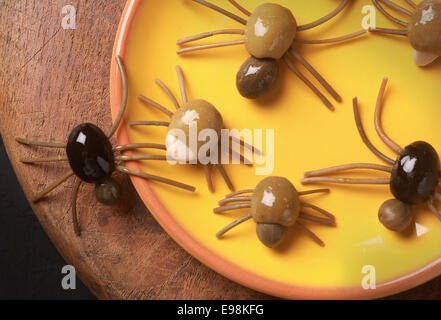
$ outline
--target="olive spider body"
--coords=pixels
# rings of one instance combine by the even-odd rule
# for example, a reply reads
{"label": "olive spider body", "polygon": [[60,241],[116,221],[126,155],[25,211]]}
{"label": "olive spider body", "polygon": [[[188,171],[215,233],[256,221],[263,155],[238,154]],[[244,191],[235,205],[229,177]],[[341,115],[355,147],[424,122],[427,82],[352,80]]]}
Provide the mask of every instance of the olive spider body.
{"label": "olive spider body", "polygon": [[165,146],[143,143],[123,145],[112,147],[110,140],[117,130],[124,115],[127,104],[127,87],[126,72],[119,55],[116,59],[121,76],[123,90],[121,107],[117,117],[107,135],[98,127],[89,123],[80,124],[71,131],[66,143],[61,143],[34,141],[16,137],[16,141],[22,144],[52,148],[65,149],[66,157],[61,156],[46,158],[21,159],[21,162],[29,164],[42,163],[56,161],[68,161],[71,169],[62,177],[34,196],[31,200],[37,202],[72,176],[77,176],[72,195],[72,216],[75,234],[80,236],[81,232],[77,218],[76,205],[76,200],[81,183],[95,183],[94,195],[99,202],[109,205],[117,201],[120,195],[120,186],[117,181],[112,178],[112,174],[116,171],[171,185],[190,191],[195,191],[194,187],[161,177],[130,169],[121,164],[125,161],[158,159],[165,158],[160,156],[126,155],[120,154],[125,151],[147,148],[161,149],[165,151]]}
{"label": "olive spider body", "polygon": [[311,29],[331,19],[344,9],[351,0],[343,0],[337,8],[329,14],[313,22],[299,26],[291,10],[280,5],[272,3],[263,3],[250,12],[233,0],[228,1],[248,17],[246,20],[230,12],[204,0],[192,0],[198,3],[216,11],[244,25],[244,29],[234,29],[218,30],[187,37],[177,40],[177,44],[179,45],[221,34],[239,34],[244,36],[241,40],[194,46],[179,49],[176,53],[181,54],[197,50],[243,44],[250,56],[240,67],[236,75],[236,86],[240,94],[245,98],[256,99],[263,96],[269,92],[276,82],[278,75],[278,69],[277,60],[283,59],[289,69],[307,85],[330,110],[334,110],[332,103],[321,93],[319,89],[300,72],[291,61],[290,57],[297,61],[310,72],[338,103],[342,101],[341,97],[323,77],[293,48],[293,44],[323,44],[343,41],[357,37],[366,32],[363,30],[337,38],[320,40],[310,40],[298,39],[297,34],[302,31]]}
{"label": "olive spider body", "polygon": [[[176,111],[172,112],[168,109],[157,102],[150,99],[142,95],[137,96],[140,100],[159,110],[169,117],[170,121],[133,121],[129,122],[129,126],[162,126],[167,127],[167,133],[165,139],[165,148],[168,156],[162,160],[168,160],[199,165],[203,167],[209,190],[214,193],[214,188],[211,177],[211,167],[215,168],[219,171],[230,190],[234,191],[233,185],[221,162],[222,138],[223,121],[222,116],[215,106],[203,99],[188,100],[182,71],[180,67],[176,65],[176,70],[181,91],[182,104],[179,103],[169,88],[159,79],[154,80],[163,89],[175,106]],[[235,151],[230,144],[236,143],[258,154],[262,154],[259,150],[237,138],[229,135],[228,146],[232,156],[248,165],[252,165],[252,162],[239,153]],[[203,134],[208,138],[204,141],[198,138]],[[207,140],[209,147],[203,150],[201,148],[207,145]],[[211,145],[211,139],[215,139],[213,145]],[[190,141],[195,137],[198,141]],[[210,154],[213,149],[216,154]],[[194,129],[194,136],[190,133]]]}
{"label": "olive spider body", "polygon": [[[414,51],[413,55],[414,61],[418,66],[425,66],[431,63],[441,55],[441,0],[424,0],[417,4],[410,0],[405,0],[413,9],[413,11],[400,6],[389,0],[372,0],[377,9],[390,20],[406,29],[375,28],[371,28],[370,31],[388,34],[407,36]],[[409,21],[406,22],[395,17],[388,13],[380,4],[381,3],[406,15],[409,17]]]}
{"label": "olive spider body", "polygon": [[[219,201],[220,207],[214,209],[215,214],[229,210],[244,208],[250,208],[250,213],[240,218],[217,233],[217,237],[220,238],[228,231],[239,224],[247,220],[252,219],[256,224],[256,233],[259,240],[266,246],[271,248],[280,244],[284,239],[288,228],[296,225],[309,234],[319,245],[323,246],[324,244],[317,236],[299,221],[299,219],[309,220],[331,226],[335,226],[335,217],[327,211],[310,204],[305,203],[300,200],[300,196],[315,193],[328,192],[328,189],[321,189],[302,192],[298,192],[292,183],[284,177],[272,176],[262,179],[253,190],[244,190],[227,195],[224,200]],[[304,208],[310,208],[323,214],[326,217],[320,217],[304,212]],[[242,196],[250,192],[252,196]],[[229,203],[237,203],[230,205],[225,205]]]}
{"label": "olive spider body", "polygon": [[[386,200],[379,209],[378,218],[385,227],[393,231],[403,231],[410,225],[413,218],[411,206],[423,203],[441,220],[441,214],[433,203],[433,199],[441,200],[441,196],[436,189],[440,184],[440,161],[438,153],[429,143],[422,141],[417,141],[408,145],[403,149],[386,135],[381,125],[382,100],[388,79],[384,78],[377,99],[375,114],[375,127],[378,134],[385,144],[398,154],[397,160],[389,158],[374,147],[367,137],[360,120],[357,97],[353,101],[353,106],[355,121],[362,140],[375,155],[391,166],[363,163],[358,163],[342,165],[304,173],[306,177],[300,181],[303,183],[324,182],[354,184],[388,184],[394,199]],[[381,171],[390,173],[390,178],[368,179],[337,178],[325,176],[332,173],[354,169],[367,169]]]}
{"label": "olive spider body", "polygon": [[279,67],[277,61],[274,59],[267,59],[269,58],[259,59],[251,56],[242,65],[236,75],[236,85],[241,95],[247,98],[254,99],[264,94],[272,88],[276,81],[279,73]]}

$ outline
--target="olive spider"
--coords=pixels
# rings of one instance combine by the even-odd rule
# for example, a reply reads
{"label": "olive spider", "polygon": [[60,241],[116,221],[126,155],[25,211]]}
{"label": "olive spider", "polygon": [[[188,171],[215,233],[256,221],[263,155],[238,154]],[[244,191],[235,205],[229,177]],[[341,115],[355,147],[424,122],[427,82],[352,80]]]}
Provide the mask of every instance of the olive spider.
{"label": "olive spider", "polygon": [[[441,1],[437,0],[424,0],[417,5],[412,0],[405,0],[414,9],[413,12],[388,0],[372,0],[377,9],[387,18],[397,24],[407,29],[406,30],[385,28],[370,28],[370,32],[407,36],[411,45],[414,49],[413,58],[416,65],[421,66],[425,66],[430,64],[441,55]],[[380,4],[380,2],[389,7],[409,16],[409,22],[403,21],[389,14]]]}
{"label": "olive spider", "polygon": [[31,198],[32,203],[38,202],[46,195],[74,175],[78,178],[74,185],[72,196],[72,214],[74,230],[77,236],[81,236],[81,231],[77,217],[76,200],[79,188],[82,182],[95,183],[95,195],[97,200],[104,204],[112,204],[117,200],[120,194],[120,186],[111,176],[114,171],[119,171],[126,174],[156,181],[194,192],[195,188],[191,186],[172,180],[138,171],[128,168],[120,163],[126,161],[155,159],[156,156],[128,155],[122,155],[121,152],[144,148],[165,149],[165,147],[157,144],[140,143],[123,145],[112,147],[110,140],[117,130],[124,115],[127,104],[127,86],[126,71],[120,57],[116,56],[116,61],[121,75],[123,91],[121,106],[116,119],[107,135],[98,127],[89,123],[80,124],[71,131],[67,143],[35,141],[16,137],[16,141],[24,145],[37,146],[51,148],[65,149],[67,156],[60,156],[45,158],[20,159],[22,163],[31,164],[59,161],[68,161],[71,169],[59,179]]}
{"label": "olive spider", "polygon": [[319,40],[307,40],[297,38],[297,32],[314,28],[330,20],[343,10],[352,0],[342,0],[339,6],[329,14],[313,22],[298,26],[295,18],[290,10],[277,4],[265,3],[255,8],[251,13],[233,0],[228,1],[250,18],[246,20],[211,3],[201,0],[192,0],[198,3],[216,11],[244,25],[246,29],[233,29],[217,30],[183,38],[176,41],[179,45],[221,34],[235,34],[244,35],[244,39],[240,40],[192,46],[177,50],[178,55],[197,50],[227,46],[244,44],[250,56],[241,66],[236,76],[236,85],[240,94],[246,98],[254,99],[265,95],[274,85],[278,75],[278,64],[276,60],[283,59],[289,69],[307,85],[330,110],[334,110],[334,106],[316,86],[301,73],[289,58],[289,55],[309,71],[337,102],[341,102],[342,98],[334,89],[319,73],[314,67],[305,60],[293,46],[295,44],[326,44],[349,40],[364,34],[367,30],[362,30],[336,38]]}
{"label": "olive spider", "polygon": [[[363,128],[359,114],[357,98],[353,98],[353,108],[356,125],[362,140],[373,153],[391,166],[363,163],[357,163],[341,165],[305,173],[301,183],[305,184],[319,182],[326,182],[348,184],[389,184],[391,192],[395,198],[384,202],[379,210],[378,216],[381,223],[387,228],[394,231],[403,231],[411,224],[412,218],[411,205],[425,203],[432,212],[441,220],[441,215],[433,202],[433,197],[441,202],[441,195],[436,191],[436,187],[441,185],[439,181],[440,173],[439,155],[431,145],[423,141],[415,141],[403,149],[389,138],[384,131],[381,124],[382,101],[388,78],[384,78],[381,85],[377,99],[375,114],[375,127],[379,136],[385,144],[399,155],[395,161],[385,155],[375,148],[369,140]],[[369,169],[387,172],[391,174],[391,178],[364,179],[325,177],[325,175],[352,169]]]}
{"label": "olive spider", "polygon": [[[165,141],[165,148],[168,155],[160,160],[169,160],[176,161],[180,163],[187,163],[200,164],[204,169],[206,179],[210,192],[214,192],[214,188],[211,177],[210,165],[216,167],[221,174],[226,184],[231,191],[235,191],[233,185],[228,175],[220,162],[220,152],[215,152],[211,154],[212,149],[208,150],[202,148],[204,143],[198,139],[204,131],[213,133],[216,137],[216,151],[221,148],[221,143],[224,143],[223,136],[221,132],[223,128],[223,120],[221,115],[217,109],[210,103],[202,99],[192,100],[188,100],[184,80],[182,69],[176,65],[176,70],[180,88],[182,100],[182,107],[169,88],[159,79],[155,79],[156,84],[165,92],[175,106],[176,112],[172,112],[168,109],[157,102],[142,95],[138,96],[139,100],[150,105],[163,113],[169,117],[170,121],[166,122],[162,121],[133,121],[129,122],[129,126],[160,126],[167,127],[167,133]],[[230,142],[238,144],[242,147],[255,152],[256,155],[262,155],[261,151],[249,144],[236,137],[228,135],[228,146],[232,156],[248,165],[253,163],[230,147]],[[191,129],[195,128],[197,142],[192,148]],[[202,162],[200,153],[207,157]]]}
{"label": "olive spider", "polygon": [[[228,231],[240,224],[252,218],[256,224],[256,232],[259,239],[264,245],[271,248],[276,246],[282,242],[289,227],[296,225],[302,230],[306,232],[311,238],[321,246],[324,246],[324,242],[303,224],[298,221],[299,218],[320,223],[329,226],[336,226],[334,215],[316,206],[300,201],[300,196],[316,193],[329,192],[329,189],[321,189],[298,192],[292,183],[284,177],[270,176],[260,181],[257,185],[255,189],[247,189],[229,194],[223,200],[219,201],[219,207],[214,209],[215,214],[231,210],[245,208],[250,208],[250,213],[238,219],[221,230],[216,235],[219,239]],[[326,217],[321,217],[304,212],[303,208],[308,208],[317,211]],[[253,194],[247,197],[246,194]]]}

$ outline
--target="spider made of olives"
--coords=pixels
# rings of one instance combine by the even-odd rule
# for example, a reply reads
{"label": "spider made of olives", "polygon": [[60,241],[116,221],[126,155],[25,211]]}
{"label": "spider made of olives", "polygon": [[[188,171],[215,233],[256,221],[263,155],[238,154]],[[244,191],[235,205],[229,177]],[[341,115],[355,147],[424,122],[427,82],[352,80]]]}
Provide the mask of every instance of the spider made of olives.
{"label": "spider made of olives", "polygon": [[234,0],[229,0],[236,8],[246,15],[247,19],[242,18],[205,0],[192,0],[222,14],[244,25],[244,29],[222,29],[190,36],[177,40],[177,44],[181,45],[213,36],[225,34],[238,35],[244,35],[241,40],[223,42],[185,47],[177,50],[177,55],[198,50],[243,44],[250,56],[241,66],[236,74],[236,85],[239,92],[244,98],[255,99],[268,93],[276,81],[278,74],[278,67],[276,60],[282,59],[291,71],[305,83],[330,110],[334,110],[334,106],[320,91],[316,86],[303,75],[293,63],[291,59],[295,60],[308,70],[338,103],[342,101],[341,97],[323,77],[303,58],[295,47],[295,44],[323,44],[340,42],[355,38],[365,33],[366,29],[354,33],[331,39],[311,40],[301,39],[297,37],[298,32],[314,28],[330,20],[343,10],[352,0],[342,0],[337,8],[330,13],[313,22],[298,26],[295,18],[290,9],[274,3],[264,3],[258,6],[251,12],[240,5]]}
{"label": "spider made of olives", "polygon": [[[441,220],[441,214],[434,204],[433,199],[441,201],[441,194],[437,192],[436,187],[441,186],[440,177],[440,160],[437,152],[429,143],[422,141],[417,141],[408,145],[403,149],[386,135],[381,124],[382,102],[388,79],[384,77],[379,91],[376,104],[374,122],[377,133],[383,142],[398,155],[395,161],[378,150],[369,140],[364,130],[359,114],[357,97],[353,99],[353,108],[355,121],[362,140],[371,151],[382,160],[389,164],[389,166],[366,163],[358,163],[346,164],[304,173],[305,178],[300,181],[304,184],[315,182],[327,182],[349,184],[378,184],[389,185],[389,188],[395,199],[385,201],[379,209],[378,218],[385,227],[393,231],[402,231],[408,227],[412,219],[411,206],[423,203]],[[367,179],[326,177],[326,175],[353,169],[366,169],[386,172],[390,174],[390,178],[371,178]]]}
{"label": "spider made of olives", "polygon": [[[319,245],[323,246],[324,244],[316,235],[299,221],[299,218],[312,221],[331,226],[335,226],[335,217],[328,212],[311,204],[305,203],[300,201],[300,196],[315,193],[328,192],[328,189],[321,189],[302,192],[298,192],[292,183],[284,177],[270,176],[260,181],[254,190],[243,190],[227,195],[227,197],[219,202],[220,207],[214,209],[214,213],[218,213],[230,210],[244,208],[250,208],[250,213],[235,221],[216,234],[219,239],[228,231],[239,224],[247,220],[252,218],[256,225],[256,233],[259,240],[266,246],[272,248],[278,245],[282,242],[286,235],[288,228],[296,224],[300,228],[308,233]],[[304,208],[310,208],[324,215],[326,217],[320,217],[304,212]],[[247,193],[252,193],[252,196],[240,196]],[[246,202],[230,205],[226,205],[227,203]]]}
{"label": "spider made of olives", "polygon": [[251,204],[251,214],[256,225],[256,230],[258,238],[268,247],[274,247],[282,241],[285,235],[287,228],[295,224],[300,214],[300,201],[298,193],[296,189],[288,179],[281,177],[267,177],[258,183],[253,193]]}
{"label": "spider made of olives", "polygon": [[244,98],[255,99],[266,94],[274,85],[278,76],[278,65],[276,60],[272,59],[260,59],[250,56],[239,69],[236,78],[236,85],[239,92]]}
{"label": "spider made of olives", "polygon": [[[181,92],[182,104],[180,104],[175,96],[169,88],[160,79],[154,80],[168,96],[176,109],[175,113],[171,111],[157,102],[142,95],[137,96],[140,100],[162,112],[164,114],[169,117],[170,121],[133,121],[129,122],[129,126],[162,126],[167,127],[167,131],[164,148],[167,154],[167,160],[178,162],[183,164],[188,163],[195,165],[200,165],[204,170],[209,190],[214,193],[214,188],[211,176],[211,168],[217,169],[221,174],[230,191],[234,191],[234,187],[229,177],[222,164],[222,159],[226,156],[232,156],[234,159],[249,165],[253,164],[240,153],[243,152],[233,150],[233,144],[238,144],[260,156],[261,152],[249,144],[238,138],[223,133],[223,120],[222,116],[215,106],[205,100],[200,99],[188,100],[186,90],[182,69],[178,66],[175,66]],[[229,150],[229,154],[225,154],[225,150]]]}
{"label": "spider made of olives", "polygon": [[258,98],[266,94],[273,86],[277,80],[278,72],[278,65],[276,59],[280,59],[288,50],[292,44],[297,30],[297,24],[295,19],[290,10],[277,4],[271,3],[265,3],[255,8],[248,19],[245,28],[245,45],[248,52],[251,55],[240,68],[236,76],[236,85],[239,92],[244,98],[254,99]]}
{"label": "spider made of olives", "polygon": [[122,104],[115,121],[111,127],[108,134],[104,133],[100,128],[90,123],[84,123],[79,125],[72,130],[68,137],[67,143],[35,141],[16,137],[16,141],[24,145],[45,147],[50,148],[65,149],[67,156],[61,156],[42,158],[21,159],[21,162],[29,164],[42,163],[57,161],[68,161],[71,169],[66,174],[31,198],[32,202],[37,202],[72,176],[76,176],[77,178],[73,188],[71,200],[73,225],[75,234],[80,237],[81,232],[77,216],[76,203],[79,190],[82,183],[95,183],[95,197],[101,203],[109,205],[117,201],[120,195],[120,185],[111,177],[115,171],[167,184],[190,191],[195,191],[194,187],[172,180],[131,169],[123,165],[124,161],[167,159],[165,156],[139,155],[125,155],[120,153],[129,150],[134,150],[146,148],[152,148],[165,150],[166,146],[142,143],[137,143],[117,146],[113,148],[110,139],[116,132],[126,111],[128,93],[126,73],[121,57],[116,56],[117,65],[120,72],[122,85]]}
{"label": "spider made of olives", "polygon": [[[380,0],[372,0],[374,4],[380,12],[384,14],[388,19],[405,28],[404,30],[385,28],[373,28],[369,31],[396,35],[407,36],[414,51],[413,55],[414,61],[418,66],[425,66],[431,63],[441,55],[441,0],[423,0],[417,5],[409,0],[405,0],[412,6],[413,11],[403,7],[390,1]],[[406,22],[395,17],[388,13],[380,4],[381,3],[398,11],[409,17],[409,21]]]}

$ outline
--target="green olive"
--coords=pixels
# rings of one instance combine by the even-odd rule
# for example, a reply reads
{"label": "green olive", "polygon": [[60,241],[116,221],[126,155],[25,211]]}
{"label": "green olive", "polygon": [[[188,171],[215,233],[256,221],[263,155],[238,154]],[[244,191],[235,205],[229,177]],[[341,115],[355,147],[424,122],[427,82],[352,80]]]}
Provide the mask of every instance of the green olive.
{"label": "green olive", "polygon": [[97,200],[102,203],[108,205],[115,203],[119,198],[120,196],[120,186],[114,179],[110,178],[102,182],[96,184],[95,187],[94,192]]}
{"label": "green olive", "polygon": [[415,9],[408,23],[408,34],[410,42],[413,48],[421,52],[441,55],[441,0],[423,0]]}
{"label": "green olive", "polygon": [[379,210],[378,215],[380,222],[388,229],[394,231],[403,231],[409,227],[412,221],[412,211],[410,205],[404,203],[399,200],[395,199],[391,199],[384,202],[381,206]]}
{"label": "green olive", "polygon": [[[214,135],[217,135],[217,139],[220,139],[223,125],[223,120],[221,115],[215,107],[207,101],[198,99],[200,100],[193,100],[188,102],[178,109],[172,117],[168,129],[166,139],[167,154],[172,158],[178,161],[183,162],[197,160],[199,149],[206,141],[199,141],[198,137],[201,131],[210,132]],[[197,150],[191,150],[191,146],[189,141],[190,137],[190,127],[195,125],[196,130]]]}
{"label": "green olive", "polygon": [[267,58],[280,59],[287,51],[292,44],[296,34],[297,24],[295,19],[290,10],[277,4],[271,3],[266,3],[259,6],[253,11],[248,20],[245,29],[245,42],[247,51],[253,56],[260,58]]}
{"label": "green olive", "polygon": [[272,248],[276,246],[281,243],[286,233],[288,228],[279,224],[265,223],[256,223],[256,232],[259,239],[266,247]]}
{"label": "green olive", "polygon": [[275,59],[259,59],[251,56],[243,63],[238,72],[236,78],[236,85],[241,95],[246,98],[254,99],[264,95],[272,88],[276,81],[278,74],[278,65]]}
{"label": "green olive", "polygon": [[256,223],[273,224],[278,224],[287,227],[292,226],[296,221],[300,212],[300,202],[298,192],[289,180],[283,177],[272,176],[264,179],[257,185],[254,191],[251,202],[251,212],[253,219]]}

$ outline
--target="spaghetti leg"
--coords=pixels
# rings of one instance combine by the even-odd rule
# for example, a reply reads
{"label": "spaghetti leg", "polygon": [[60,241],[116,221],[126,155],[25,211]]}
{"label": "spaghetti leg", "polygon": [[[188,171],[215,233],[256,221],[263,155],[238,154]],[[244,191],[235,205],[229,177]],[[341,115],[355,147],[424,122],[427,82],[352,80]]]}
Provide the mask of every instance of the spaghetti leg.
{"label": "spaghetti leg", "polygon": [[342,100],[341,96],[337,93],[329,83],[319,74],[317,70],[310,65],[299,53],[291,48],[290,47],[289,52],[289,53],[307,69],[319,82],[333,97],[337,102],[341,102]]}
{"label": "spaghetti leg", "polygon": [[224,29],[220,30],[217,30],[209,32],[206,32],[182,38],[177,40],[175,43],[179,45],[194,41],[203,39],[217,35],[226,34],[238,34],[243,35],[245,30],[241,29]]}
{"label": "spaghetti leg", "polygon": [[324,242],[314,233],[304,225],[298,221],[296,223],[297,227],[298,226],[304,231],[318,244],[323,247],[325,246]]}
{"label": "spaghetti leg", "polygon": [[122,85],[122,97],[120,109],[118,114],[113,125],[112,126],[108,134],[108,138],[111,138],[115,133],[118,128],[121,121],[124,115],[127,105],[128,93],[127,82],[126,71],[122,61],[120,57],[116,56],[117,65],[118,65],[121,77]]}
{"label": "spaghetti leg", "polygon": [[297,27],[297,31],[302,31],[310,29],[320,25],[328,21],[334,17],[342,11],[350,1],[348,0],[343,0],[339,5],[337,8],[327,15],[317,20],[307,24],[303,25]]}
{"label": "spaghetti leg", "polygon": [[78,220],[77,213],[77,205],[76,205],[78,193],[80,186],[82,181],[78,178],[74,186],[72,196],[71,205],[72,211],[72,215],[74,231],[77,236],[81,236],[81,231]]}
{"label": "spaghetti leg", "polygon": [[234,191],[234,187],[228,175],[225,170],[221,164],[216,164],[216,167],[219,171],[223,177],[228,187],[231,191]]}
{"label": "spaghetti leg", "polygon": [[56,188],[64,182],[69,178],[74,175],[74,171],[70,171],[63,176],[47,187],[47,188],[40,192],[38,194],[31,198],[31,201],[35,203],[42,199],[44,196]]}
{"label": "spaghetti leg", "polygon": [[146,179],[160,182],[166,184],[174,186],[188,191],[193,192],[196,190],[195,187],[184,184],[176,181],[161,177],[134,170],[128,168],[123,166],[118,166],[117,169],[119,171],[125,173],[129,175],[140,177]]}
{"label": "spaghetti leg", "polygon": [[284,61],[292,72],[300,79],[314,92],[327,108],[333,111],[335,110],[334,106],[331,103],[311,82],[299,71],[298,70],[287,57],[286,55],[283,57]]}
{"label": "spaghetti leg", "polygon": [[230,3],[240,11],[244,14],[248,16],[252,15],[251,14],[250,12],[234,0],[229,0]]}
{"label": "spaghetti leg", "polygon": [[26,158],[19,160],[23,163],[30,164],[40,163],[51,162],[62,161],[66,161],[69,159],[65,156],[56,156],[56,157],[38,158]]}
{"label": "spaghetti leg", "polygon": [[359,112],[358,107],[358,102],[357,98],[353,98],[353,108],[354,116],[357,128],[362,139],[362,140],[371,151],[378,157],[382,160],[388,163],[394,165],[395,161],[385,155],[376,148],[370,141],[367,136],[365,132],[361,121]]}
{"label": "spaghetti leg", "polygon": [[369,169],[387,172],[391,173],[392,169],[391,167],[373,164],[361,163],[353,163],[355,164],[350,164],[335,166],[323,169],[307,172],[304,173],[304,177],[314,177],[322,176],[335,173],[338,172],[347,170],[360,169]]}
{"label": "spaghetti leg", "polygon": [[205,6],[222,14],[244,25],[246,25],[247,21],[244,19],[240,17],[213,4],[203,0],[193,0],[193,1]]}
{"label": "spaghetti leg", "polygon": [[15,140],[20,143],[26,145],[38,146],[52,148],[66,148],[66,143],[52,142],[44,142],[36,141],[25,139],[19,137],[15,137]]}
{"label": "spaghetti leg", "polygon": [[242,190],[228,194],[227,193],[226,198],[231,198],[235,196],[245,194],[247,193],[251,193],[251,195],[254,191],[254,189],[245,189],[243,190]]}
{"label": "spaghetti leg", "polygon": [[384,131],[382,127],[381,118],[381,114],[383,106],[382,102],[385,90],[387,84],[388,78],[384,78],[381,85],[378,95],[376,104],[375,115],[375,127],[378,134],[385,144],[398,154],[402,153],[402,148],[388,137]]}
{"label": "spaghetti leg", "polygon": [[205,175],[209,191],[212,193],[214,193],[214,188],[211,176],[211,174],[209,165],[203,165]]}
{"label": "spaghetti leg", "polygon": [[216,236],[218,239],[220,238],[227,232],[238,225],[252,218],[252,214],[248,214],[238,219],[221,230],[216,234]]}
{"label": "spaghetti leg", "polygon": [[394,17],[387,12],[378,2],[378,0],[372,0],[372,1],[375,6],[385,17],[394,22],[406,28],[408,27],[408,24],[405,22],[399,19]]}
{"label": "spaghetti leg", "polygon": [[168,96],[172,102],[175,106],[175,107],[177,111],[180,107],[178,102],[176,98],[168,87],[159,79],[155,79],[155,81],[162,89]]}
{"label": "spaghetti leg", "polygon": [[167,115],[171,118],[173,115],[173,113],[158,103],[142,95],[139,95],[138,98],[139,99],[144,102],[148,104],[149,104],[162,112]]}

